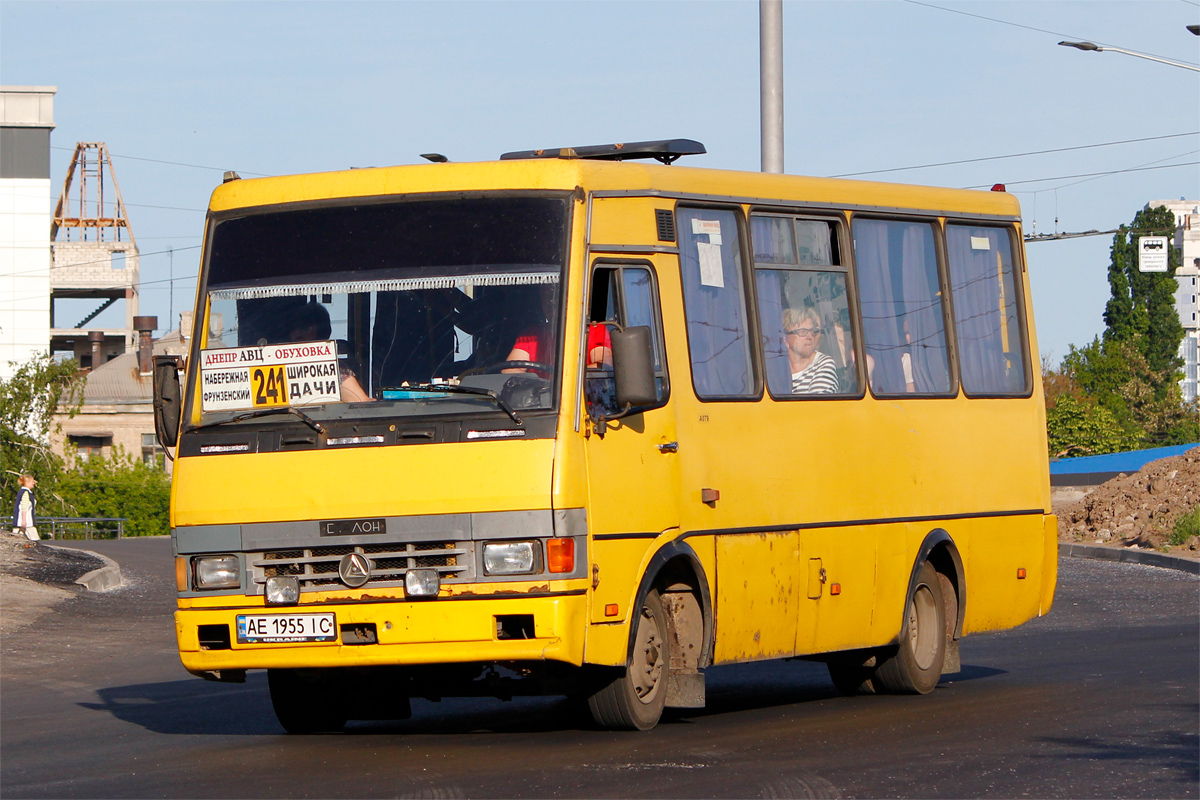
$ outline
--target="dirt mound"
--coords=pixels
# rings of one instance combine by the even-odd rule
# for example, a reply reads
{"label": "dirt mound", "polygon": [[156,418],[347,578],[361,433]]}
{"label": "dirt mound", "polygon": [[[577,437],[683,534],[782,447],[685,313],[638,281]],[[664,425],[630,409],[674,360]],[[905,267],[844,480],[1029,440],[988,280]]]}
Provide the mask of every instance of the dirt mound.
{"label": "dirt mound", "polygon": [[1084,498],[1064,508],[1058,513],[1060,540],[1120,546],[1133,546],[1168,551],[1175,555],[1200,557],[1200,537],[1194,536],[1182,543],[1170,544],[1177,517],[1194,511],[1200,502],[1200,447],[1180,455],[1152,462],[1133,475],[1120,475],[1102,484]]}

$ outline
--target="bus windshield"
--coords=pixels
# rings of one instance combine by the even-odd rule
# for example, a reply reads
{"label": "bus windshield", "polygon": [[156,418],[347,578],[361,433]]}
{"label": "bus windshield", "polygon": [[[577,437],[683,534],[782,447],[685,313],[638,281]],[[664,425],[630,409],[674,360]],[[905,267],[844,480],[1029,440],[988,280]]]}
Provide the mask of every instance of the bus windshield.
{"label": "bus windshield", "polygon": [[200,354],[201,379],[197,397],[205,425],[261,408],[300,407],[315,419],[437,414],[471,414],[554,409],[558,371],[561,294],[566,254],[568,199],[525,195],[345,204],[259,213],[219,220],[214,227],[206,281],[208,337]]}

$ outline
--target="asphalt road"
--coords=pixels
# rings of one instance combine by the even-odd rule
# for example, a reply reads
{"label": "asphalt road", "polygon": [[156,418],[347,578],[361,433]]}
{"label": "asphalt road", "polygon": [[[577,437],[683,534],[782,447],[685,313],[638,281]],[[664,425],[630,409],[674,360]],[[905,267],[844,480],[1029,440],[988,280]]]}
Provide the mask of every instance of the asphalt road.
{"label": "asphalt road", "polygon": [[187,675],[177,661],[172,624],[173,580],[169,540],[159,539],[90,543],[92,548],[118,560],[133,585],[109,594],[83,594],[0,642],[0,793],[2,797],[395,797],[1198,797],[1200,789],[1200,579],[1183,573],[1136,565],[1064,559],[1053,614],[1010,632],[969,637],[961,645],[964,670],[926,697],[839,697],[819,664],[776,662],[709,669],[707,709],[675,717],[646,734],[592,731],[567,703],[553,699],[413,701],[414,717],[399,723],[352,723],[341,736],[285,736],[272,715],[263,673],[252,673],[245,685],[215,685]]}

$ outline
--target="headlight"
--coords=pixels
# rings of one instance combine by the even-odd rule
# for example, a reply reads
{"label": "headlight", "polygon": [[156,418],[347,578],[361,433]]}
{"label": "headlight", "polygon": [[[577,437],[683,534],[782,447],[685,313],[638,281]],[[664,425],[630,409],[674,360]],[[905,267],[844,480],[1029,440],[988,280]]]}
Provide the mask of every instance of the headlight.
{"label": "headlight", "polygon": [[266,579],[265,587],[265,600],[267,605],[295,605],[298,601],[300,592],[298,579],[293,576],[273,576]]}
{"label": "headlight", "polygon": [[534,571],[535,559],[535,546],[533,542],[501,542],[485,544],[483,556],[485,575],[501,575],[526,574]]}
{"label": "headlight", "polygon": [[195,589],[200,590],[237,588],[241,586],[240,566],[238,557],[234,555],[196,557],[193,561],[195,580]]}
{"label": "headlight", "polygon": [[405,575],[405,589],[407,597],[436,597],[440,590],[440,577],[437,569],[409,569]]}

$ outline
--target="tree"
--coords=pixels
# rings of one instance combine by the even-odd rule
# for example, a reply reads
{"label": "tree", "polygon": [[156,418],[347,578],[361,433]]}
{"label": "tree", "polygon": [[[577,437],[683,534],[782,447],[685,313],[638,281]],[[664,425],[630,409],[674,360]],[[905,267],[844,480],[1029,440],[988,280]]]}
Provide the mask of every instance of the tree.
{"label": "tree", "polygon": [[1138,240],[1143,236],[1174,236],[1176,225],[1173,213],[1163,205],[1153,209],[1148,206],[1136,214],[1130,227],[1122,226],[1113,241],[1108,278],[1112,295],[1106,306],[1104,342],[1132,342],[1144,357],[1155,378],[1154,388],[1160,398],[1165,397],[1167,384],[1178,383],[1183,362],[1177,354],[1185,332],[1174,307],[1174,295],[1177,287],[1175,273],[1180,261],[1179,251],[1168,246],[1168,270],[1164,273],[1144,273],[1138,269]]}
{"label": "tree", "polygon": [[1068,394],[1059,398],[1054,407],[1047,409],[1047,427],[1049,452],[1052,457],[1071,457],[1096,455],[1122,451],[1136,445],[1136,439],[1122,430],[1112,413],[1107,408]]}
{"label": "tree", "polygon": [[168,516],[170,491],[170,481],[165,472],[131,457],[122,448],[118,447],[109,459],[93,456],[85,460],[77,460],[75,467],[63,476],[60,483],[63,496],[69,499],[76,517],[122,517],[128,520],[125,528],[126,536],[165,535],[170,533]]}
{"label": "tree", "polygon": [[22,364],[11,363],[17,370],[8,380],[0,379],[0,496],[10,498],[15,495],[18,476],[23,473],[33,473],[39,482],[39,512],[49,515],[64,513],[64,502],[57,485],[64,471],[64,460],[50,449],[49,438],[56,413],[65,412],[72,417],[78,408],[79,399],[76,390],[81,382],[74,360],[56,362],[44,353]]}
{"label": "tree", "polygon": [[1146,207],[1136,214],[1130,226],[1122,226],[1113,239],[1108,277],[1111,295],[1104,312],[1105,334],[1082,348],[1071,347],[1057,371],[1043,366],[1049,444],[1051,455],[1078,455],[1185,443],[1200,440],[1200,417],[1195,404],[1184,406],[1180,386],[1182,359],[1177,355],[1184,335],[1174,304],[1179,251],[1168,246],[1168,272],[1143,274],[1138,267],[1138,239],[1150,235],[1173,236],[1176,226],[1174,216],[1166,207]]}

